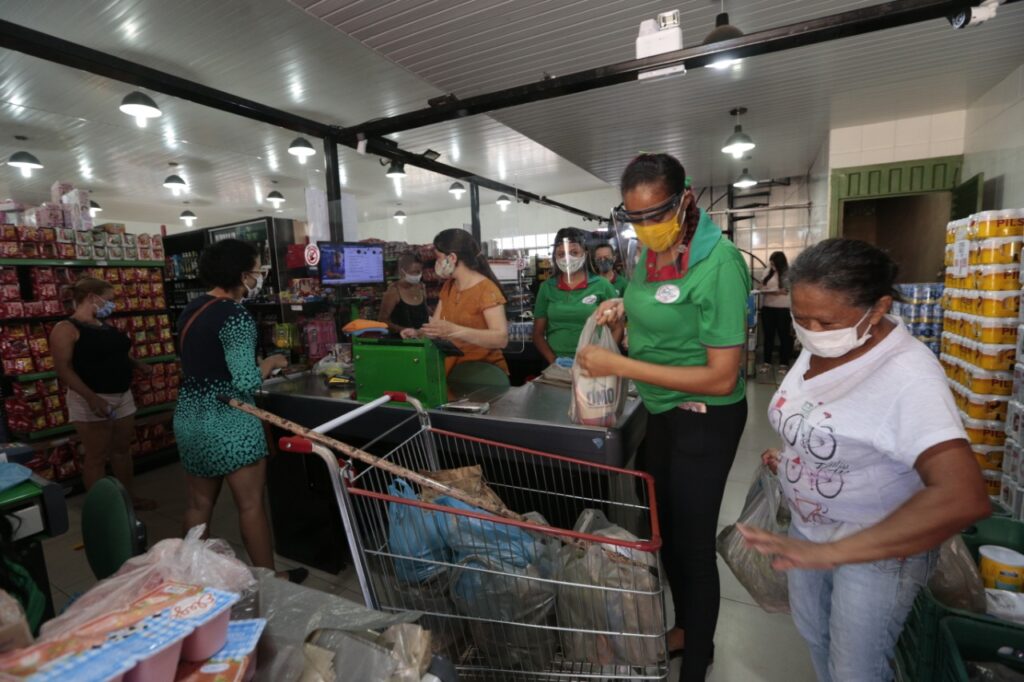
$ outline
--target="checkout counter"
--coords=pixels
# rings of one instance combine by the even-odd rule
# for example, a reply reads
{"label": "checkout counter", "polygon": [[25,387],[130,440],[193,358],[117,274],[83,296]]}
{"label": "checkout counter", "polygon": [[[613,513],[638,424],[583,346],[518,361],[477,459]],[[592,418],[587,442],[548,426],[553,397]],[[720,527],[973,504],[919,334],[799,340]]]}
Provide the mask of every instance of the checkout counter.
{"label": "checkout counter", "polygon": [[[639,446],[645,432],[646,414],[637,398],[629,398],[615,427],[574,425],[569,418],[570,388],[534,383],[516,387],[448,386],[449,398],[489,403],[486,414],[469,414],[437,408],[429,410],[432,427],[497,442],[509,446],[546,452],[610,466],[625,467]],[[268,492],[277,553],[335,574],[347,564],[347,545],[325,467],[315,456],[281,454],[268,460]],[[350,389],[329,388],[322,377],[306,373],[266,381],[256,401],[261,407],[304,426],[313,427],[361,407]],[[417,432],[419,425],[409,405],[391,404],[373,410],[330,432],[330,436],[359,447],[376,440],[370,450],[379,456]]]}

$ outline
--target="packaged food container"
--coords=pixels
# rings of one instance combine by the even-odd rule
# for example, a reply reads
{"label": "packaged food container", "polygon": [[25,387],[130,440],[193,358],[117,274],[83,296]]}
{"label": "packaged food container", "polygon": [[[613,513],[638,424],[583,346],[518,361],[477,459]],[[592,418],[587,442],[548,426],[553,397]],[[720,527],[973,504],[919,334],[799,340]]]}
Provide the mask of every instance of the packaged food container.
{"label": "packaged food container", "polygon": [[1018,401],[1024,402],[1024,364],[1020,363],[1015,363],[1013,370],[1013,390],[1011,395]]}
{"label": "packaged food container", "polygon": [[978,314],[987,317],[1011,317],[1018,316],[1021,293],[1020,291],[981,291],[974,294],[978,302],[974,306]]}
{"label": "packaged food container", "polygon": [[1016,344],[973,344],[974,348],[973,352],[974,364],[983,369],[994,371],[1011,371],[1014,365],[1016,354]]}
{"label": "packaged food container", "polygon": [[966,388],[975,393],[987,395],[1008,397],[1012,395],[1013,379],[1013,373],[1004,371],[990,371],[975,367],[965,368],[954,367],[952,371],[956,374],[954,378]]}
{"label": "packaged food container", "polygon": [[[1014,440],[1008,438],[1005,443],[1003,449],[1002,470],[1010,475],[1019,485],[1021,454],[1021,448]],[[972,446],[972,450],[977,447],[985,447],[983,446]],[[976,456],[977,458],[977,451],[975,451]]]}
{"label": "packaged food container", "polygon": [[1000,421],[982,420],[978,420],[970,418],[964,418],[964,426],[970,442],[975,445],[1004,445],[1006,438],[1004,427],[1004,423]]}
{"label": "packaged food container", "polygon": [[972,445],[971,448],[981,469],[1003,470],[1003,464],[1005,460],[1005,446]]}
{"label": "packaged food container", "polygon": [[1019,518],[1021,511],[1021,505],[1024,500],[1024,491],[1018,486],[1011,476],[1003,472],[1001,488],[1000,501],[1011,512],[1011,518]]}
{"label": "packaged food container", "polygon": [[984,239],[978,242],[978,249],[977,264],[981,265],[988,264],[1011,264],[1020,262],[1021,249],[1024,244],[1024,237],[1018,236],[1003,236]]}
{"label": "packaged food container", "polygon": [[1002,472],[997,470],[983,470],[982,473],[986,486],[989,497],[999,498],[1001,493],[1002,476],[1003,476]]}
{"label": "packaged food container", "polygon": [[1016,400],[1010,400],[1008,405],[1005,425],[1005,429],[1007,437],[1017,443],[1020,443],[1024,437],[1024,404]]}
{"label": "packaged food container", "polygon": [[964,412],[971,418],[982,420],[1007,420],[1008,403],[1011,401],[1009,396],[997,396],[977,394],[965,389],[963,394],[965,402]]}
{"label": "packaged food container", "polygon": [[944,250],[944,265],[948,267],[952,266],[954,262],[954,247],[952,243],[948,241],[948,236],[949,234],[947,230],[947,243]]}
{"label": "packaged food container", "polygon": [[1020,277],[1021,268],[1019,263],[1012,263],[1008,264],[978,265],[972,271],[974,288],[986,291],[1020,291],[1021,286]]}
{"label": "packaged food container", "polygon": [[999,318],[976,316],[964,316],[960,326],[965,333],[960,334],[968,338],[982,343],[995,344],[1005,344],[1016,343],[1019,337],[1018,333],[1020,325],[1018,319],[1010,317],[1006,318]]}
{"label": "packaged food container", "polygon": [[984,211],[971,216],[974,226],[974,231],[976,239],[983,239],[993,237],[1007,237],[1024,235],[1024,218],[1014,208],[994,211]]}

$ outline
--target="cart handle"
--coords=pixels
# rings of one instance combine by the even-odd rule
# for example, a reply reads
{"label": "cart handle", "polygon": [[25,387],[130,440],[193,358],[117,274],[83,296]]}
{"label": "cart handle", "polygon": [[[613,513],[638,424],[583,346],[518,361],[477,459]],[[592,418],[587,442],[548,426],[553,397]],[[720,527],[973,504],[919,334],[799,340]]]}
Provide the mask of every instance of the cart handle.
{"label": "cart handle", "polygon": [[278,442],[280,451],[309,454],[313,452],[313,443],[306,438],[299,436],[282,436]]}

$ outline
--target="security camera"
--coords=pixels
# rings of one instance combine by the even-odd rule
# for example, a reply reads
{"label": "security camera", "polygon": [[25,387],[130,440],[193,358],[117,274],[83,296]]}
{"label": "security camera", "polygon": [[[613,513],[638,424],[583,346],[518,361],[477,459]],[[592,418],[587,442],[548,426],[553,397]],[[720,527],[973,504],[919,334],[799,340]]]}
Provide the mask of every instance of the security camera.
{"label": "security camera", "polygon": [[998,7],[1006,0],[983,0],[979,3],[971,2],[964,2],[956,7],[947,17],[953,29],[959,29],[980,24],[995,17]]}

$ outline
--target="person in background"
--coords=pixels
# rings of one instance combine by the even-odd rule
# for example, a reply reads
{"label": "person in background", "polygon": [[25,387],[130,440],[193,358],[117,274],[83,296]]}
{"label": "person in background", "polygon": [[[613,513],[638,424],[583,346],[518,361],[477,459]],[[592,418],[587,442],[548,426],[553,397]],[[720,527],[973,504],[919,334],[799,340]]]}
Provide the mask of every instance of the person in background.
{"label": "person in background", "polygon": [[884,252],[860,240],[830,239],[802,251],[789,271],[793,319],[803,350],[770,403],[769,420],[782,439],[782,449],[765,451],[763,461],[777,474],[793,515],[788,538],[744,526],[738,527],[754,550],[773,557],[774,569],[788,571],[790,606],[796,626],[808,644],[819,681],[885,681],[894,677],[889,660],[914,598],[930,576],[940,543],[992,511],[984,484],[970,448],[943,370],[931,350],[910,335],[900,319],[887,314],[894,299],[897,267]]}
{"label": "person in background", "polygon": [[577,228],[562,228],[556,235],[553,250],[553,259],[559,274],[544,281],[537,294],[534,313],[533,341],[537,349],[549,364],[554,363],[557,358],[574,358],[583,327],[601,302],[618,297],[614,288],[605,278],[589,274],[586,267],[586,233]]}
{"label": "person in background", "polygon": [[789,291],[786,278],[789,266],[785,254],[781,251],[774,251],[769,258],[769,271],[755,287],[762,292],[761,319],[763,331],[763,363],[757,373],[767,376],[771,369],[775,338],[779,338],[779,363],[777,377],[780,381],[784,377],[790,365],[793,348],[793,336],[791,320]]}
{"label": "person in background", "polygon": [[[178,319],[178,343],[183,376],[173,422],[182,465],[186,473],[187,504],[184,516],[184,530],[209,522],[224,481],[228,484],[237,508],[242,539],[252,565],[274,570],[271,534],[264,504],[267,446],[263,428],[258,418],[241,412],[220,401],[219,396],[228,396],[252,404],[255,392],[274,369],[284,368],[288,362],[283,355],[271,355],[256,365],[257,329],[253,318],[240,303],[259,294],[264,276],[255,247],[249,242],[228,238],[205,248],[200,256],[199,275],[210,290],[187,305]],[[299,583],[309,574],[305,569],[295,569],[277,575]]]}
{"label": "person in background", "polygon": [[433,242],[436,253],[435,272],[445,282],[442,287],[437,308],[428,323],[419,330],[405,329],[401,335],[406,338],[421,336],[450,340],[462,351],[463,356],[446,356],[446,371],[450,372],[456,365],[468,362],[486,362],[496,365],[506,373],[510,371],[501,350],[508,344],[508,329],[504,305],[506,300],[499,283],[474,238],[465,230],[454,228],[437,233]]}
{"label": "person in background", "polygon": [[686,184],[686,172],[678,160],[667,154],[641,154],[628,165],[621,178],[622,205],[616,210],[618,223],[632,225],[643,248],[624,298],[602,303],[597,318],[619,331],[628,316],[629,358],[592,345],[578,352],[576,362],[591,376],[618,376],[633,380],[649,416],[645,438],[638,456],[638,466],[654,477],[663,544],[662,557],[675,608],[675,626],[668,634],[669,653],[683,656],[681,680],[703,680],[713,657],[713,640],[718,618],[720,591],[716,552],[718,517],[725,485],[747,418],[747,404],[741,367],[747,335],[747,303],[751,279],[743,256],[697,204]]}
{"label": "person in background", "polygon": [[429,311],[426,304],[426,292],[422,280],[423,265],[415,253],[403,253],[398,260],[398,280],[390,285],[382,298],[379,321],[386,323],[391,332],[399,334],[405,329],[417,330],[429,321]]}
{"label": "person in background", "polygon": [[[133,369],[145,374],[152,374],[152,367],[130,357],[131,341],[127,335],[106,322],[115,309],[113,286],[106,281],[84,276],[73,285],[71,291],[75,309],[70,317],[54,326],[50,336],[49,343],[58,377],[67,388],[66,401],[69,419],[73,425],[84,450],[83,482],[86,489],[105,476],[108,460],[115,476],[131,494],[133,489],[133,463],[129,448],[135,437],[134,416],[136,409],[131,390]],[[156,502],[132,495],[133,505],[140,510],[150,510],[156,508]]]}
{"label": "person in background", "polygon": [[628,282],[627,278],[619,274],[616,270],[616,256],[614,251],[610,244],[605,242],[596,244],[593,248],[592,254],[593,266],[594,271],[609,282],[615,288],[618,298],[623,296]]}

